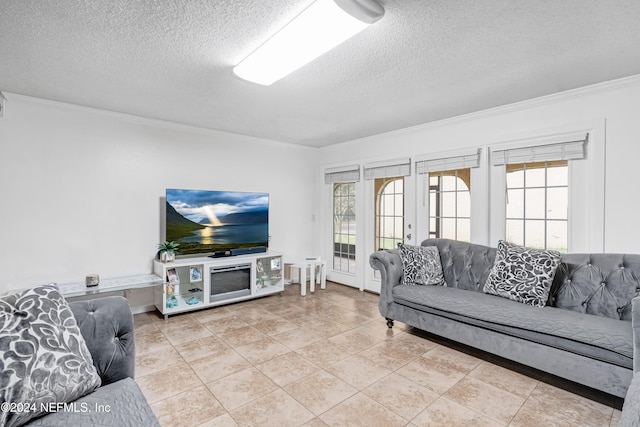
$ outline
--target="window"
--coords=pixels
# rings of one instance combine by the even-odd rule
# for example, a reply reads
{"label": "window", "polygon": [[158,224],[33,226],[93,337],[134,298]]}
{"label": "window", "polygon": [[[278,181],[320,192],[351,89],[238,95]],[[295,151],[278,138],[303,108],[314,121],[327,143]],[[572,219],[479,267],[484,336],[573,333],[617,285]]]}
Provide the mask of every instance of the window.
{"label": "window", "polygon": [[446,171],[434,172],[429,172],[429,238],[446,238],[465,241],[470,241],[470,211],[471,207],[470,192],[470,182],[471,168],[466,168]]}
{"label": "window", "polygon": [[[565,134],[559,134],[502,144],[491,151],[491,160],[494,167],[491,179],[496,190],[504,187],[504,191],[493,191],[494,205],[502,211],[491,214],[492,230],[503,232],[495,237],[520,245],[556,250],[562,252],[575,251],[581,247],[586,248],[598,241],[597,234],[590,232],[602,229],[586,215],[579,215],[580,211],[598,213],[590,207],[597,199],[588,194],[590,186],[598,191],[591,174],[598,175],[598,168],[590,169],[585,155],[590,133],[579,131]],[[592,165],[597,166],[597,158],[592,155]],[[570,200],[573,205],[569,212]]]}
{"label": "window", "polygon": [[506,231],[505,236],[506,240],[519,245],[556,250],[562,252],[568,252],[568,198],[569,194],[568,175],[568,160],[563,160],[553,161],[532,162],[524,163],[511,163],[506,165]]}
{"label": "window", "polygon": [[355,182],[349,183],[337,183],[333,184],[334,188],[333,195],[333,236],[334,254],[333,269],[339,271],[350,273],[355,273],[356,268],[355,264],[356,248],[356,214],[355,205],[356,201]]}
{"label": "window", "polygon": [[374,250],[385,249],[393,249],[403,242],[404,220],[404,177],[392,177],[390,178],[376,178],[374,183],[375,193],[375,246]]}
{"label": "window", "polygon": [[430,238],[445,238],[464,241],[471,241],[471,178],[474,170],[480,167],[481,148],[470,148],[453,152],[437,153],[430,155],[427,159],[416,162],[416,172],[423,176],[422,205],[419,209],[419,217],[423,219],[419,225],[421,234]]}

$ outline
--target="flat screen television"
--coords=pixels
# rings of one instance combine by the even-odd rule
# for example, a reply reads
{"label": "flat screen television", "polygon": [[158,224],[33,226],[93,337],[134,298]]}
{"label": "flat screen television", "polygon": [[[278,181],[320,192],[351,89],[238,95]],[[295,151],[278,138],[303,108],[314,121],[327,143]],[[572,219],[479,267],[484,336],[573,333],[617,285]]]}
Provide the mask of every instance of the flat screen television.
{"label": "flat screen television", "polygon": [[166,219],[165,224],[166,240],[178,242],[180,246],[176,252],[176,256],[214,255],[237,250],[239,254],[246,250],[257,249],[266,250],[268,243],[269,193],[262,193],[173,189],[166,189]]}

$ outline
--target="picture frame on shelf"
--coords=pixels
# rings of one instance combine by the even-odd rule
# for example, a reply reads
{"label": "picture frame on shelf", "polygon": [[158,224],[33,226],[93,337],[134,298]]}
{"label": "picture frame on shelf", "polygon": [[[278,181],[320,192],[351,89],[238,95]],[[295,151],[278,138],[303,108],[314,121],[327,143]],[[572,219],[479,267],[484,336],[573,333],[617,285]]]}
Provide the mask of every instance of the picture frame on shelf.
{"label": "picture frame on shelf", "polygon": [[176,268],[171,268],[166,270],[167,280],[167,282],[171,284],[176,285],[180,284],[180,279],[177,272]]}
{"label": "picture frame on shelf", "polygon": [[202,266],[191,266],[190,269],[190,281],[193,282],[198,282],[203,280],[203,277]]}

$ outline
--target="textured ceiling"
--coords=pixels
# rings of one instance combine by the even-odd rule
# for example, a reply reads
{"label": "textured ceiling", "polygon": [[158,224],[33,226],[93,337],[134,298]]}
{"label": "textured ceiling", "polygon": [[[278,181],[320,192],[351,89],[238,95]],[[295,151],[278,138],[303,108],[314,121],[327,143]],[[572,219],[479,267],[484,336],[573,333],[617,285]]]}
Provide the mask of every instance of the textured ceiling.
{"label": "textured ceiling", "polygon": [[270,87],[259,86],[234,77],[231,68],[313,0],[1,0],[0,5],[0,90],[9,92],[304,145],[323,146],[635,74],[640,74],[640,0],[378,0],[386,9],[384,18],[352,39]]}

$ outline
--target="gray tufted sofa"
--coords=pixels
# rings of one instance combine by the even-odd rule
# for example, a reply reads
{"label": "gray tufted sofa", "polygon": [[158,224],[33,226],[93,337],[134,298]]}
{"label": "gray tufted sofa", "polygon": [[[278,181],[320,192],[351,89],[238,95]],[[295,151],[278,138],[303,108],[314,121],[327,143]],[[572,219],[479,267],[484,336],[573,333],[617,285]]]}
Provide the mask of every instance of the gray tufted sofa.
{"label": "gray tufted sofa", "polygon": [[135,352],[133,318],[128,301],[122,297],[107,297],[86,301],[69,303],[102,382],[101,386],[93,392],[75,401],[75,405],[33,420],[26,426],[66,427],[103,426],[123,427],[130,426],[160,427],[160,425],[141,391],[133,379],[135,367]]}
{"label": "gray tufted sofa", "polygon": [[556,272],[546,308],[535,307],[484,293],[483,288],[496,256],[496,248],[445,239],[427,239],[421,245],[438,247],[447,286],[400,285],[404,267],[397,250],[382,250],[370,255],[370,266],[380,271],[382,279],[379,308],[391,328],[395,319],[421,329],[623,398],[631,381],[634,370],[640,370],[640,298],[635,298],[640,288],[640,255],[610,254],[564,254]]}

